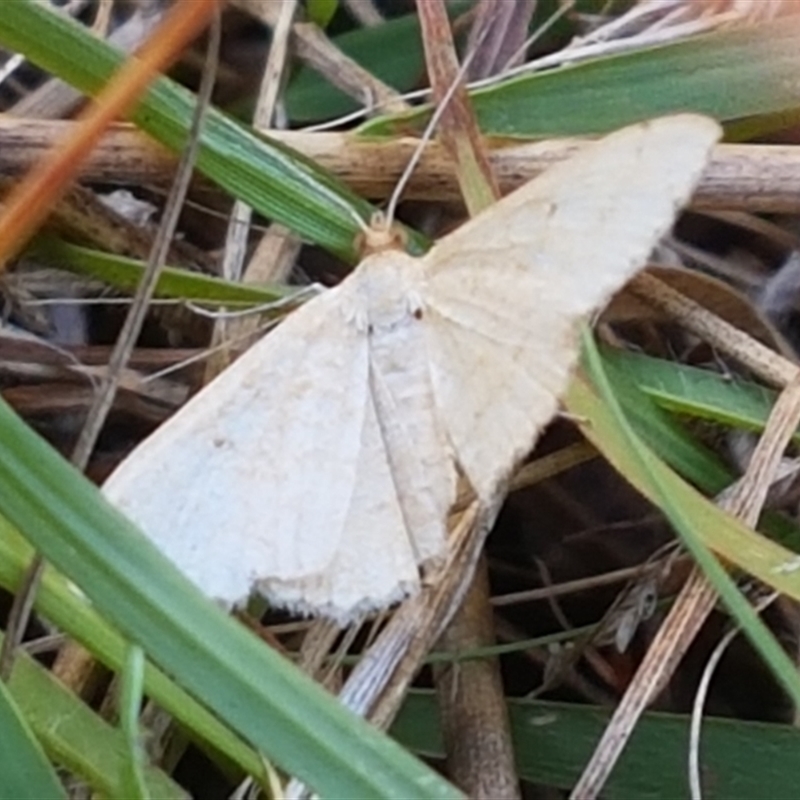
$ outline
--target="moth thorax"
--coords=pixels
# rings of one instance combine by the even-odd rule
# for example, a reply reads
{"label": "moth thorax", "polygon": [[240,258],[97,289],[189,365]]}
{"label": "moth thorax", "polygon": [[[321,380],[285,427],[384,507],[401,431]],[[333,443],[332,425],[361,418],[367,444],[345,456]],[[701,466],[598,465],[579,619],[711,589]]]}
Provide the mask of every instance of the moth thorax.
{"label": "moth thorax", "polygon": [[371,333],[384,331],[422,319],[423,305],[420,289],[421,260],[396,250],[388,250],[372,254],[363,260],[358,269],[360,276],[359,283],[363,314]]}

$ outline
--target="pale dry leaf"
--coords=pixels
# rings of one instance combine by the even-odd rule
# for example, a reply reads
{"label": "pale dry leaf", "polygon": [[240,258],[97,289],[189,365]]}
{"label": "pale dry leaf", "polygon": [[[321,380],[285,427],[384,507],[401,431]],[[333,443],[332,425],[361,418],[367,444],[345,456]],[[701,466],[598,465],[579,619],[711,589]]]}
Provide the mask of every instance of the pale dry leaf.
{"label": "pale dry leaf", "polygon": [[446,556],[447,512],[454,503],[457,475],[464,474],[481,502],[489,504],[554,413],[578,353],[577,323],[634,275],[691,194],[720,131],[715,122],[694,115],[677,115],[629,127],[608,137],[516,191],[438,242],[422,259],[389,248],[369,255],[342,284],[309,302],[244,355],[131,454],[106,483],[104,491],[202,590],[228,604],[240,603],[255,589],[275,604],[345,622],[364,612],[384,607],[419,588],[421,567]]}

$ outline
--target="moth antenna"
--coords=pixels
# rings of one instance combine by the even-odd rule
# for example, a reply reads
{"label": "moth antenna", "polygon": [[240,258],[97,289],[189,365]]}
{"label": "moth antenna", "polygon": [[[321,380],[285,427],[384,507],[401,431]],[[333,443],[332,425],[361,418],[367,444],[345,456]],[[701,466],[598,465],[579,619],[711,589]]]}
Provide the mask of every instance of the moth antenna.
{"label": "moth antenna", "polygon": [[436,127],[450,101],[461,84],[477,49],[476,46],[464,59],[454,79],[439,105],[434,111],[425,129],[417,147],[405,168],[390,198],[385,214],[388,226],[392,225],[399,200],[414,170],[418,164],[425,147],[432,137]]}

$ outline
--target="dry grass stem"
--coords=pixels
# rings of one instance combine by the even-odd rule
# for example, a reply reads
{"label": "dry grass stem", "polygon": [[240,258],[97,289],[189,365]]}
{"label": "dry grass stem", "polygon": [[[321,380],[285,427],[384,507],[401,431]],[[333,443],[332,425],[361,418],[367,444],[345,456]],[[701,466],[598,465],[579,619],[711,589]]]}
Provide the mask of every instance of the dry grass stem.
{"label": "dry grass stem", "polygon": [[[340,90],[369,107],[379,103],[382,109],[398,112],[409,108],[398,92],[378,79],[338,49],[317,25],[306,22],[295,22],[292,28],[291,46],[298,57]],[[280,13],[280,4],[255,0],[231,0],[231,4],[251,15],[273,28],[277,25]]]}
{"label": "dry grass stem", "polygon": [[718,350],[734,359],[765,381],[778,387],[788,386],[798,375],[798,366],[734,326],[730,324],[659,280],[645,273],[640,273],[630,282],[628,289],[651,305],[665,312],[686,329],[702,338]]}
{"label": "dry grass stem", "polygon": [[373,27],[381,24],[385,21],[383,17],[372,0],[344,0],[344,4],[350,14],[364,27]]}
{"label": "dry grass stem", "polygon": [[[79,185],[69,188],[65,195],[53,205],[46,227],[53,232],[64,236],[75,243],[93,246],[108,253],[146,260],[152,248],[154,229],[151,225],[141,226],[132,222],[101,201],[93,191]],[[209,254],[185,242],[175,240],[169,244],[168,259],[173,266],[193,266],[211,270],[214,261]],[[13,184],[10,178],[0,177],[0,189],[5,191]]]}

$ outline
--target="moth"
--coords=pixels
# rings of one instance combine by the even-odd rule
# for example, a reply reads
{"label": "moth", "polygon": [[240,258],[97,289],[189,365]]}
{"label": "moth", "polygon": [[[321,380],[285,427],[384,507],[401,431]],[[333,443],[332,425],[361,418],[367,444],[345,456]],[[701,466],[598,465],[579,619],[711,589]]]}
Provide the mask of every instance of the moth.
{"label": "moth", "polygon": [[443,557],[447,547],[446,519],[462,474],[482,502],[489,502],[555,413],[578,354],[577,324],[604,304],[640,267],[692,193],[720,132],[716,122],[684,113],[635,125],[614,133],[551,168],[443,238],[421,259],[389,247],[368,255],[342,283],[306,303],[197,394],[122,463],[102,488],[107,498],[134,521],[167,556],[206,593],[228,605],[241,603],[255,590],[277,606],[347,622],[364,612],[386,607],[419,588],[421,569]]}

